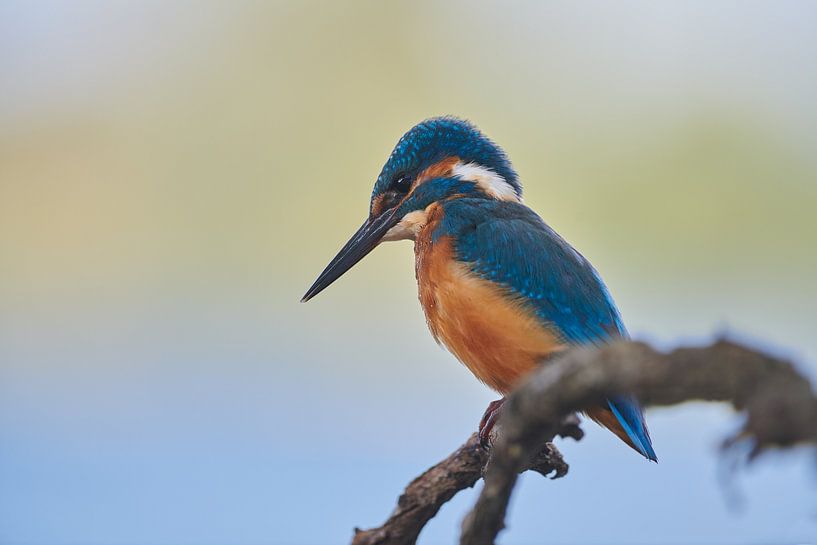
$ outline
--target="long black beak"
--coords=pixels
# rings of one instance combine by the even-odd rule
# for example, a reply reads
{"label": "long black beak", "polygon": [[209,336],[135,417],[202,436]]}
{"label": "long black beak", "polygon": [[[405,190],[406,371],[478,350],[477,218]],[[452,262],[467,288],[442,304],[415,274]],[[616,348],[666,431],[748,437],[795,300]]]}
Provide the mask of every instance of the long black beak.
{"label": "long black beak", "polygon": [[300,301],[306,302],[326,288],[361,260],[376,247],[388,230],[397,223],[395,209],[389,209],[376,218],[371,218],[366,221],[343,247],[319,276]]}

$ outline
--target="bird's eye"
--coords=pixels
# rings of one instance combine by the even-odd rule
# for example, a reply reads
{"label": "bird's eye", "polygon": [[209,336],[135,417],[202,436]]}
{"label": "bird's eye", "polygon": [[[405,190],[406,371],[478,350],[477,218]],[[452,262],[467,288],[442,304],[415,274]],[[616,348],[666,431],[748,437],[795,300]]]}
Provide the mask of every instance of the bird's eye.
{"label": "bird's eye", "polygon": [[411,179],[407,176],[401,176],[396,178],[392,184],[392,189],[400,193],[407,193],[411,186]]}

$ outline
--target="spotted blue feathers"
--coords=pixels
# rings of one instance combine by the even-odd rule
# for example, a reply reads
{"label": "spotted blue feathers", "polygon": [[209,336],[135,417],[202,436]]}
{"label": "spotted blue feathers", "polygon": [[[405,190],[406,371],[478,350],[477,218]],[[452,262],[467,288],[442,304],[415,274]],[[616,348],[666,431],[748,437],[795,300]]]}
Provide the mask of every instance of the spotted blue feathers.
{"label": "spotted blue feathers", "polygon": [[405,175],[411,177],[433,164],[449,157],[458,157],[465,163],[473,162],[496,172],[521,196],[522,189],[516,173],[502,149],[468,122],[457,118],[447,116],[428,119],[416,125],[402,136],[393,150],[376,181],[373,192],[373,197],[383,193],[396,178]]}
{"label": "spotted blue feathers", "polygon": [[477,198],[465,199],[454,199],[444,204],[445,210],[443,223],[435,236],[446,234],[453,237],[458,259],[469,264],[473,271],[481,277],[509,288],[530,306],[542,321],[555,326],[566,342],[573,344],[596,344],[626,334],[623,323],[603,283],[591,265],[532,211],[524,205]]}
{"label": "spotted blue feathers", "polygon": [[[444,210],[443,219],[433,235],[437,240],[445,235],[454,242],[455,259],[466,264],[475,275],[509,289],[510,294],[529,307],[545,326],[555,331],[566,343],[571,345],[600,344],[628,336],[619,313],[606,287],[591,264],[554,231],[534,212],[522,204],[498,201],[475,196],[448,200],[442,203]],[[641,410],[635,399],[622,396],[608,399],[609,407],[636,448],[649,460],[657,460]]]}

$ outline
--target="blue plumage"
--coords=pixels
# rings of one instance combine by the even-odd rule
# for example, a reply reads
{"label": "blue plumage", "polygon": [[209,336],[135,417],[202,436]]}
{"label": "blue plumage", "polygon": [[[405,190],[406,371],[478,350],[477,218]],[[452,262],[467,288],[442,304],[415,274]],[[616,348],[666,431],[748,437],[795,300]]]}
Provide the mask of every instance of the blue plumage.
{"label": "blue plumage", "polygon": [[383,168],[375,183],[373,198],[387,191],[394,179],[403,176],[413,177],[426,167],[448,157],[458,157],[465,162],[472,162],[490,168],[501,176],[521,194],[521,186],[518,181],[518,177],[506,155],[497,145],[470,123],[453,117],[439,117],[426,120],[416,125],[401,137]]}
{"label": "blue plumage", "polygon": [[[502,149],[468,122],[448,116],[424,120],[402,135],[374,184],[368,219],[309,288],[303,300],[309,299],[327,287],[384,240],[415,239],[420,298],[433,333],[448,340],[447,345],[479,378],[504,394],[544,358],[567,345],[602,344],[628,335],[606,286],[589,262],[521,202],[522,188],[517,175]],[[613,431],[649,459],[656,460],[640,406],[634,398],[621,396],[608,400],[607,406],[588,409],[588,415]],[[486,413],[488,428],[493,416]],[[480,426],[481,439],[487,427]]]}
{"label": "blue plumage", "polygon": [[444,204],[445,213],[442,228],[456,240],[457,258],[470,263],[474,272],[486,279],[509,287],[535,309],[536,314],[544,321],[557,327],[565,340],[573,344],[600,343],[626,334],[620,317],[597,273],[585,259],[547,225],[530,209],[521,204],[483,199],[455,199]]}
{"label": "blue plumage", "polygon": [[616,397],[608,400],[608,405],[630,439],[641,454],[650,460],[657,462],[658,459],[653,447],[642,411],[637,401],[629,397]]}
{"label": "blue plumage", "polygon": [[[443,219],[433,237],[449,236],[455,241],[456,259],[467,263],[473,272],[483,278],[507,288],[534,311],[541,321],[555,329],[568,344],[599,344],[628,335],[617,309],[606,287],[592,265],[545,223],[534,211],[519,203],[498,201],[475,196],[443,201]],[[640,407],[633,398],[617,397],[608,401],[610,408],[637,449],[647,458],[657,461]]]}

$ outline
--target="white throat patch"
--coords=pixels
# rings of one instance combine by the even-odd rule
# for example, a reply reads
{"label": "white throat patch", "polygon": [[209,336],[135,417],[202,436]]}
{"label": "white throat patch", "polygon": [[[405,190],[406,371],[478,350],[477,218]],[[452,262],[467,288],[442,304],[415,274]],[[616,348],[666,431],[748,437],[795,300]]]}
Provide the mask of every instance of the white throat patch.
{"label": "white throat patch", "polygon": [[407,214],[383,236],[382,241],[415,240],[420,230],[426,225],[428,218],[427,210],[417,210]]}
{"label": "white throat patch", "polygon": [[467,163],[457,162],[452,169],[452,174],[462,180],[473,182],[484,192],[497,200],[520,202],[523,201],[517,194],[512,185],[507,182],[502,176],[490,169],[474,163]]}

